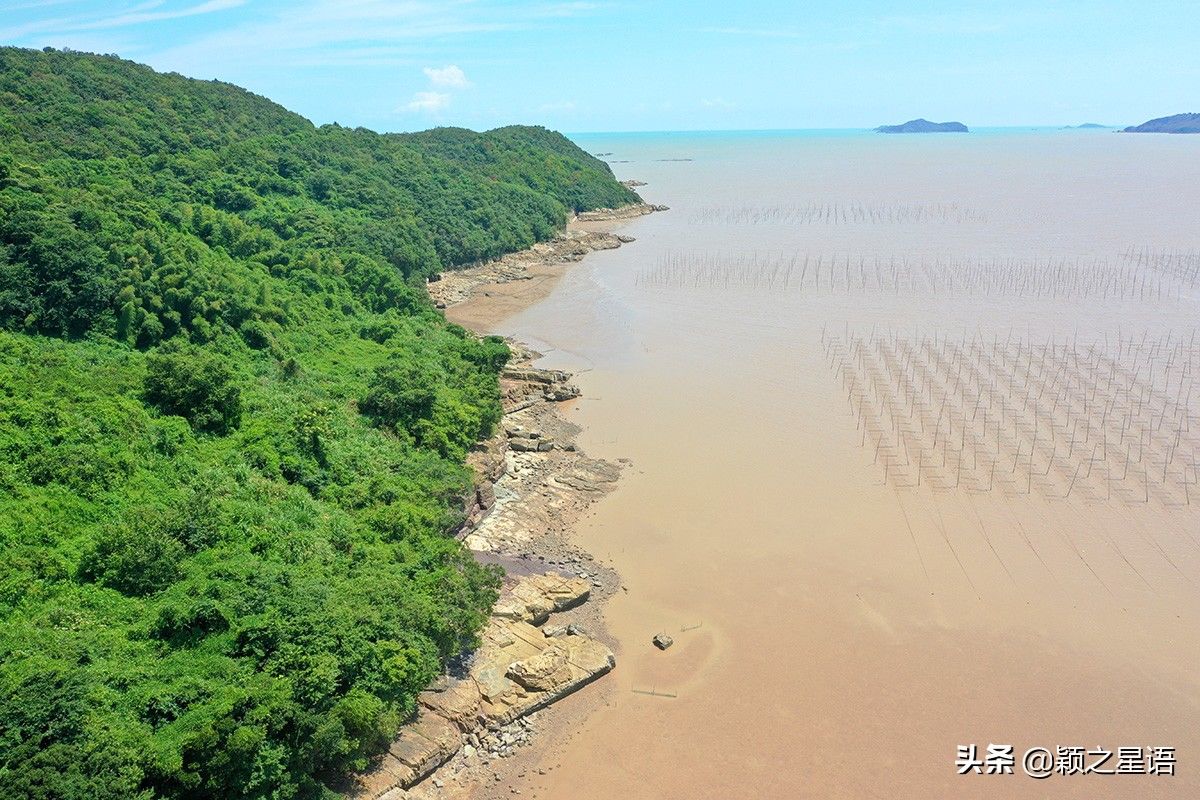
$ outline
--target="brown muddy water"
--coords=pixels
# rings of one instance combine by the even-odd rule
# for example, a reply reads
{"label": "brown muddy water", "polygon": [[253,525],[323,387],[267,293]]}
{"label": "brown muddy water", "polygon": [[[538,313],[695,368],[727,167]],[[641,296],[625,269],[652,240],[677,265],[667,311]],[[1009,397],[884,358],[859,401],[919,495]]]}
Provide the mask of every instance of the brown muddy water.
{"label": "brown muddy water", "polygon": [[[546,352],[548,364],[578,369],[585,395],[573,414],[590,454],[633,460],[617,490],[575,532],[581,544],[619,569],[629,590],[610,602],[605,615],[622,648],[613,691],[570,742],[545,756],[550,770],[537,795],[552,798],[1200,798],[1200,340],[1200,138],[1012,130],[957,136],[882,137],[863,134],[684,134],[580,138],[588,150],[612,152],[618,177],[645,179],[644,197],[673,209],[626,225],[637,244],[592,255],[569,272],[547,298],[497,326]],[[1022,756],[1033,748],[1175,748],[1175,775],[1023,774]],[[957,774],[957,748],[1012,745],[1014,774]],[[660,630],[677,641],[666,653],[649,644]]]}

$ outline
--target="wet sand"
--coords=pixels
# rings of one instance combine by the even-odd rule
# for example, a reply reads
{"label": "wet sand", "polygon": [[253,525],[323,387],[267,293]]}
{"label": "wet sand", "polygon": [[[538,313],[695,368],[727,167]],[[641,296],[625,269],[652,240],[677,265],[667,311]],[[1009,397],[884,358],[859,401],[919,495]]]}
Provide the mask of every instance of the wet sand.
{"label": "wet sand", "polygon": [[476,288],[470,299],[444,309],[447,320],[476,332],[485,333],[493,331],[503,321],[546,298],[553,290],[570,264],[536,267],[529,269],[530,278],[523,281],[484,284]]}
{"label": "wet sand", "polygon": [[[1135,473],[1095,472],[1065,495],[1058,471],[1079,476],[1083,457],[1065,443],[1078,422],[1047,421],[1054,448],[1039,447],[1018,407],[1022,388],[990,377],[988,400],[1009,413],[1004,429],[969,428],[983,451],[1014,460],[1011,476],[1021,475],[1020,442],[1047,466],[1029,469],[1027,494],[1016,477],[982,490],[978,462],[955,487],[935,470],[886,471],[863,434],[896,436],[883,460],[894,463],[925,446],[918,415],[857,412],[826,338],[888,339],[895,352],[921,353],[926,340],[1004,342],[1013,353],[1070,340],[1084,353],[1132,337],[1186,342],[1198,319],[1190,294],[1167,304],[1129,298],[944,295],[895,297],[879,291],[764,291],[744,287],[648,286],[638,280],[671,254],[754,249],[784,252],[924,253],[1117,254],[1136,242],[1195,248],[1200,165],[1181,145],[1111,139],[1081,145],[1065,140],[961,143],[928,174],[926,143],[893,144],[840,161],[850,144],[831,141],[819,154],[793,150],[792,183],[779,177],[781,156],[749,161],[692,144],[708,175],[687,164],[628,165],[651,183],[645,194],[674,208],[621,228],[640,240],[629,248],[590,255],[538,303],[513,316],[469,314],[548,353],[547,365],[579,369],[584,396],[570,418],[584,427],[581,446],[596,457],[633,459],[617,490],[576,527],[577,542],[618,569],[627,588],[607,605],[606,621],[620,645],[619,663],[600,704],[569,744],[548,747],[526,789],[545,798],[844,797],[1192,797],[1200,795],[1200,682],[1194,667],[1200,652],[1200,520],[1185,464],[1195,453],[1198,395],[1182,401],[1180,444],[1147,449],[1145,502],[1139,501]],[[710,207],[718,184],[728,207],[815,202],[833,193],[899,192],[877,180],[889,174],[937,199],[983,209],[980,219],[839,227],[707,225],[695,211]],[[1175,776],[1051,775],[956,775],[956,746],[971,743],[1036,747],[1176,747]],[[1135,426],[1134,402],[1114,396],[1080,411],[1101,431],[1124,412]],[[937,370],[935,357],[909,357],[896,395],[914,392],[920,370]],[[1157,367],[1191,387],[1190,357],[1182,351]],[[1070,402],[1117,390],[1081,384],[1061,389]],[[935,385],[954,404],[968,397],[952,374]],[[1165,454],[1163,488],[1150,493],[1153,454]],[[666,653],[649,645],[660,630],[677,640]],[[1147,381],[1144,364],[1127,381],[1140,386]],[[1151,204],[1146,186],[1164,187]],[[995,196],[968,196],[983,185]]]}

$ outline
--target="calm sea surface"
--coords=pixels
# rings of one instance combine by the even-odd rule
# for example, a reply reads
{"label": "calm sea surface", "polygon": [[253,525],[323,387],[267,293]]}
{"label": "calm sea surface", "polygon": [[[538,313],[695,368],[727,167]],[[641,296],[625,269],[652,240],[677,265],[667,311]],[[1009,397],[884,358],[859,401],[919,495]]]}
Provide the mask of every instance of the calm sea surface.
{"label": "calm sea surface", "polygon": [[[581,135],[575,140],[610,163],[619,178],[644,180],[643,197],[672,208],[624,226],[637,243],[591,256],[570,271],[548,298],[499,327],[540,347],[549,363],[578,369],[585,396],[573,413],[590,454],[632,460],[617,492],[597,505],[576,535],[588,549],[617,566],[629,588],[608,606],[609,627],[621,642],[618,671],[604,685],[605,703],[574,739],[551,754],[540,796],[582,798],[943,797],[1200,797],[1200,474],[1200,137],[1115,134],[1109,131],[1001,130],[958,135],[887,136],[853,131],[819,132]],[[1054,775],[1039,781],[1022,774],[1021,756],[1034,747],[1176,748],[1177,775]],[[1015,774],[956,774],[957,747],[1013,745]],[[665,654],[649,644],[659,630],[676,637]]]}

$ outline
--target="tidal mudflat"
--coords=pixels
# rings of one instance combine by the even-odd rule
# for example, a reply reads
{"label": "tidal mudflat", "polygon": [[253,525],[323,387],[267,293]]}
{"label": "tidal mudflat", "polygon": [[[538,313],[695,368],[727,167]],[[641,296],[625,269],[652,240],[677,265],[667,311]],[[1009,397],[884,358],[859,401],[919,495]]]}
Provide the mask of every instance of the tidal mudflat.
{"label": "tidal mudflat", "polygon": [[[570,742],[548,747],[531,788],[541,797],[1191,797],[1200,792],[1200,684],[1194,666],[1200,654],[1200,380],[1200,281],[1200,160],[1189,139],[1046,132],[984,132],[936,141],[856,134],[654,135],[582,139],[588,150],[612,152],[619,177],[645,179],[644,198],[673,208],[623,226],[637,244],[587,256],[542,300],[494,326],[547,354],[546,365],[573,368],[584,395],[569,417],[584,428],[580,444],[596,457],[632,459],[619,485],[574,531],[579,543],[620,571],[626,589],[607,605],[606,621],[620,645],[618,670],[590,697],[597,707]],[[1034,747],[1175,748],[1176,775],[1022,774],[1020,755]],[[1014,774],[957,774],[957,748],[1011,744],[1018,758]],[[663,653],[649,640],[663,630],[676,642]]]}

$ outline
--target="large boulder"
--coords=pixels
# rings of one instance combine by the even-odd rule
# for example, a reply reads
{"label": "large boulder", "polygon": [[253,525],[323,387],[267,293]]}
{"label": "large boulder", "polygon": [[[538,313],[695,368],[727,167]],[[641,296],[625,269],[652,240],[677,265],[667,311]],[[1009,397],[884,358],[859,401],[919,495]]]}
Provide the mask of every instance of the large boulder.
{"label": "large boulder", "polygon": [[555,692],[572,681],[572,674],[569,662],[569,653],[565,647],[555,644],[548,647],[536,656],[510,664],[507,673],[508,677],[529,691],[540,692]]}
{"label": "large boulder", "polygon": [[525,577],[516,585],[508,596],[502,598],[493,609],[493,617],[521,621],[536,625],[543,625],[552,613],[572,608],[586,601],[590,594],[590,584],[582,578],[564,578],[550,571],[544,575],[533,575]]}

